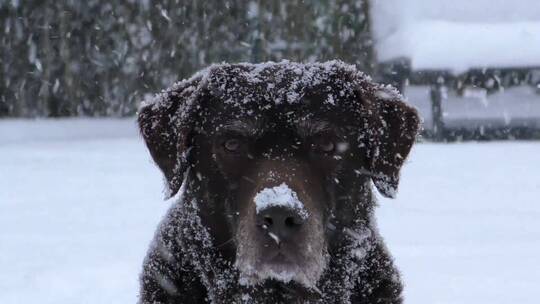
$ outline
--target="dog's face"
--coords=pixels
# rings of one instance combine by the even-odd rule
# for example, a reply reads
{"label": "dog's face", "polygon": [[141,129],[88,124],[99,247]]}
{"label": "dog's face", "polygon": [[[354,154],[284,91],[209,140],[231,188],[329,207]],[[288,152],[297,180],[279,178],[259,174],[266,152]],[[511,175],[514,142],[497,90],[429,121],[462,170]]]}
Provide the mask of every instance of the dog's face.
{"label": "dog's face", "polygon": [[[269,278],[285,281],[294,280],[308,286],[315,284],[326,266],[327,238],[326,227],[335,203],[336,189],[339,185],[340,172],[348,165],[360,166],[366,153],[360,149],[355,137],[355,127],[344,119],[346,114],[335,110],[325,111],[324,99],[315,96],[306,98],[298,105],[278,104],[268,104],[267,108],[256,104],[233,110],[214,100],[206,101],[202,116],[214,118],[204,120],[194,139],[194,159],[196,175],[201,179],[213,179],[223,185],[210,192],[223,192],[223,214],[217,213],[227,219],[228,230],[236,245],[236,263],[244,283],[254,284]],[[220,221],[214,218],[208,222]]]}
{"label": "dog's face", "polygon": [[[364,196],[370,188],[365,186],[370,177],[383,194],[391,197],[397,186],[399,169],[411,146],[418,128],[418,119],[415,112],[399,101],[383,101],[378,104],[375,95],[363,96],[358,89],[346,93],[337,85],[326,91],[315,88],[306,88],[295,102],[277,102],[271,98],[257,98],[251,102],[230,103],[231,96],[208,89],[196,97],[196,107],[181,111],[190,115],[188,123],[174,120],[178,107],[172,97],[182,96],[183,91],[172,94],[164,107],[143,107],[140,116],[141,129],[152,155],[164,173],[173,192],[177,191],[182,174],[191,166],[190,173],[197,182],[201,200],[201,218],[212,234],[216,247],[233,260],[239,271],[242,284],[255,285],[270,279],[286,282],[293,281],[313,288],[325,269],[336,225],[346,227],[353,220],[367,220],[371,202],[357,202],[353,208],[349,204],[357,198],[354,192],[361,188]],[[240,84],[251,89],[249,82]],[[235,78],[235,72],[225,77]]]}

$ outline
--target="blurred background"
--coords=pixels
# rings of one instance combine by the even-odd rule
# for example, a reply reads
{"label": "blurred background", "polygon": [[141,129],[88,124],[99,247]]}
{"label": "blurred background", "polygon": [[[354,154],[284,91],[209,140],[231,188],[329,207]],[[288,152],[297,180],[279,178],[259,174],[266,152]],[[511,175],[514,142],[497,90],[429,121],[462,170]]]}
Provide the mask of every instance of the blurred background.
{"label": "blurred background", "polygon": [[394,84],[419,111],[423,120],[423,132],[404,169],[397,201],[379,198],[378,223],[404,277],[406,303],[522,303],[538,303],[536,290],[540,282],[540,204],[540,1],[536,0],[249,0],[176,0],[76,1],[0,0],[0,303],[134,303],[137,299],[137,276],[154,229],[171,202],[161,203],[161,174],[153,164],[134,124],[138,103],[211,63],[278,61],[284,59],[307,62],[337,59],[352,63],[380,82]]}
{"label": "blurred background", "polygon": [[0,56],[0,117],[14,117],[133,116],[141,100],[208,65],[217,62],[256,62],[272,60],[315,61],[338,59],[355,64],[378,80],[395,85],[420,109],[425,121],[425,135],[438,140],[509,138],[540,138],[540,2],[532,0],[509,1],[505,0],[443,1],[400,0],[236,1],[207,0],[203,1],[123,1],[119,2],[89,1],[1,1],[0,5],[0,42],[2,46]]}

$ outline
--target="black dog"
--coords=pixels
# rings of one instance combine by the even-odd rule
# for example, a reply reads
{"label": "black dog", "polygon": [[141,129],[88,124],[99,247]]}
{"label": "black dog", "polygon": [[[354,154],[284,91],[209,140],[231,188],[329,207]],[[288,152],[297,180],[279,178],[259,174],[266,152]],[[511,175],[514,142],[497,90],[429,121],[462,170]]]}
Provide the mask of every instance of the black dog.
{"label": "black dog", "polygon": [[179,192],[177,201],[162,221],[145,261],[141,278],[140,303],[402,303],[402,288],[398,273],[374,225],[373,214],[375,205],[371,190],[371,181],[384,196],[393,197],[397,189],[400,169],[417,135],[419,120],[416,111],[402,102],[402,98],[393,88],[375,84],[353,66],[337,61],[310,64],[284,63],[214,65],[177,84],[142,106],[139,115],[141,133],[153,158],[165,176],[170,197]]}

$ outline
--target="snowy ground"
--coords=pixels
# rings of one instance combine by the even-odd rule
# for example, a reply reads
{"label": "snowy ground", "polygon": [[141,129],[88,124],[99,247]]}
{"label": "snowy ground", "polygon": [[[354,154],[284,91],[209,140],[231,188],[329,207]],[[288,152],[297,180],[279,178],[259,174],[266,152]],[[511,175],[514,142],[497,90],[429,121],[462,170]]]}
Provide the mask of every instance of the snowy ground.
{"label": "snowy ground", "polygon": [[[137,291],[137,278],[142,260],[157,223],[169,204],[161,200],[161,176],[152,163],[136,131],[133,120],[0,121],[0,303],[135,303]],[[418,144],[404,170],[400,192],[396,201],[381,199],[378,214],[379,224],[406,282],[406,304],[538,303],[537,289],[540,284],[540,164],[540,142],[496,142],[492,143],[438,144]]]}

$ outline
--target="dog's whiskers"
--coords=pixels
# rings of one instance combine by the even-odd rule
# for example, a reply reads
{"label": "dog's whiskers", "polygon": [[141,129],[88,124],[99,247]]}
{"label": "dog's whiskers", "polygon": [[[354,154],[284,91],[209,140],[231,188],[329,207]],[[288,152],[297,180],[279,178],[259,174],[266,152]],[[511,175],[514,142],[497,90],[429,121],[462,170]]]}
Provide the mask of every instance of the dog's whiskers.
{"label": "dog's whiskers", "polygon": [[214,248],[219,248],[224,246],[230,243],[235,239],[233,238],[231,238],[226,241],[220,244],[214,246]]}
{"label": "dog's whiskers", "polygon": [[352,199],[353,198],[349,195],[343,195],[345,196],[340,196],[335,199],[338,201],[345,201],[343,200],[348,201]]}
{"label": "dog's whiskers", "polygon": [[247,181],[255,185],[256,184],[254,180],[248,177],[243,175],[242,178]]}

